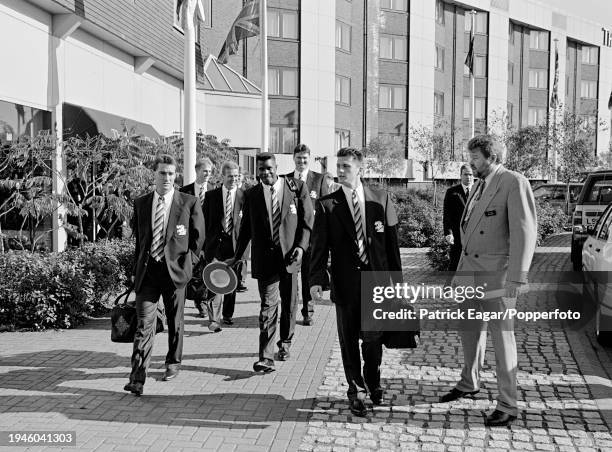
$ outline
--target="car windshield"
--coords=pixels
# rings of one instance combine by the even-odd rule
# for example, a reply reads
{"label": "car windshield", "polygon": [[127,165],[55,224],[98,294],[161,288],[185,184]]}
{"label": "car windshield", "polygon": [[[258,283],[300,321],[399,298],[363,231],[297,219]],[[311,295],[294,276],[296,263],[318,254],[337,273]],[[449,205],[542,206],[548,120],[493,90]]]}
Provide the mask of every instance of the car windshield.
{"label": "car windshield", "polygon": [[597,180],[592,186],[590,191],[587,195],[585,202],[589,203],[604,204],[609,204],[612,200],[612,180]]}

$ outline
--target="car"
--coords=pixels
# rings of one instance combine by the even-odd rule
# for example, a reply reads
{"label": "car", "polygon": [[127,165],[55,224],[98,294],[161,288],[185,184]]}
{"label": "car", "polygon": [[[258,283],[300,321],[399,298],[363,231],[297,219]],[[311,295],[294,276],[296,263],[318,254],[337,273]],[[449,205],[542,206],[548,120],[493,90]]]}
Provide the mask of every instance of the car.
{"label": "car", "polygon": [[589,173],[584,183],[576,204],[572,220],[571,259],[574,271],[582,271],[582,250],[583,244],[587,238],[587,227],[595,225],[598,219],[609,203],[612,202],[612,170],[602,170]]}
{"label": "car", "polygon": [[[583,185],[582,183],[570,182],[568,191],[568,185],[564,183],[552,183],[539,185],[533,189],[534,198],[538,201],[545,201],[562,209],[567,214],[571,214],[574,210]],[[569,190],[569,197],[567,196]]]}
{"label": "car", "polygon": [[595,225],[588,225],[587,230],[587,237],[582,250],[582,263],[584,280],[583,287],[585,299],[591,301],[596,317],[596,333],[598,342],[605,346],[612,346],[612,204],[609,204]]}

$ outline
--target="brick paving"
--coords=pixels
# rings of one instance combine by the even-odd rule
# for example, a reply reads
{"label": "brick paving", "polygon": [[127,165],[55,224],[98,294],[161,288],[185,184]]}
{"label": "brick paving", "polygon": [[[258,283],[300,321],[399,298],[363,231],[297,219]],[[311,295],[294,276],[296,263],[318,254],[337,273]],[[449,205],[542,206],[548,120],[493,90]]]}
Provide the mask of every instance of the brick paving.
{"label": "brick paving", "polygon": [[[520,418],[512,428],[485,428],[482,413],[493,408],[496,390],[491,343],[486,356],[482,390],[475,399],[443,404],[435,403],[439,394],[449,389],[459,377],[462,347],[455,332],[422,330],[421,345],[414,351],[384,350],[382,378],[392,406],[372,409],[366,418],[353,418],[345,400],[346,389],[336,334],[334,308],[327,302],[317,306],[316,323],[310,327],[297,326],[291,361],[277,364],[277,371],[268,375],[254,375],[251,365],[257,359],[258,311],[254,281],[248,280],[249,291],[238,295],[237,322],[217,335],[209,332],[190,304],[186,310],[186,331],[183,370],[175,380],[167,382],[156,381],[161,377],[166,346],[165,332],[157,337],[152,368],[143,397],[137,398],[122,391],[129,372],[130,344],[110,343],[107,319],[94,319],[80,329],[39,333],[0,333],[0,431],[47,430],[77,431],[77,450],[219,450],[223,451],[312,450],[447,450],[612,450],[612,392],[610,352],[596,345],[590,325],[585,332],[566,330],[552,324],[541,324],[536,328],[519,325],[517,332],[519,359]],[[568,235],[545,243],[534,258],[533,271],[568,271]],[[415,279],[430,275],[423,250],[401,250],[406,272]],[[539,284],[522,304],[548,306],[556,300],[551,284]]]}

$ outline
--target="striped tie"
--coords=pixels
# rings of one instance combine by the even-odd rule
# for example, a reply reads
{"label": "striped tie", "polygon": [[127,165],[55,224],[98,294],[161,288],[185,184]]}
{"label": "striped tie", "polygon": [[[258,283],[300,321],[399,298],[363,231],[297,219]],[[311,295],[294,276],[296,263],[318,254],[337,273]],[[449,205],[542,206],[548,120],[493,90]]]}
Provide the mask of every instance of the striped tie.
{"label": "striped tie", "polygon": [[368,259],[365,247],[365,236],[363,228],[360,206],[356,190],[352,190],[353,213],[353,217],[355,225],[356,231],[356,240],[358,248],[359,259],[365,264],[368,264]]}
{"label": "striped tie", "polygon": [[164,254],[164,239],[163,237],[164,221],[165,212],[164,197],[160,196],[158,201],[156,210],[155,214],[153,230],[153,239],[151,249],[151,256],[155,260],[159,262],[162,258]]}
{"label": "striped tie", "polygon": [[276,246],[280,245],[279,231],[280,227],[280,208],[276,192],[273,186],[270,189],[272,204],[272,221],[273,231],[272,229],[273,237],[273,241]]}
{"label": "striped tie", "polygon": [[231,192],[228,190],[227,192],[225,206],[225,229],[227,234],[231,234],[231,232],[233,228],[232,209],[231,196]]}
{"label": "striped tie", "polygon": [[203,203],[205,199],[205,195],[206,191],[205,188],[205,184],[201,185],[199,193],[199,198],[202,203]]}

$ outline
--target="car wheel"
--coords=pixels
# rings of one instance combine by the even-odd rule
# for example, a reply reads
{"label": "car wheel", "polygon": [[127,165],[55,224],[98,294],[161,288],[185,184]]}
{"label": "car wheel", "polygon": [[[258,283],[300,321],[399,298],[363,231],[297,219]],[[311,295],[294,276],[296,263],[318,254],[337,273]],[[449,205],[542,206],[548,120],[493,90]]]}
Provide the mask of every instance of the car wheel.
{"label": "car wheel", "polygon": [[599,344],[605,347],[612,347],[612,331],[601,331],[597,333],[597,340]]}

